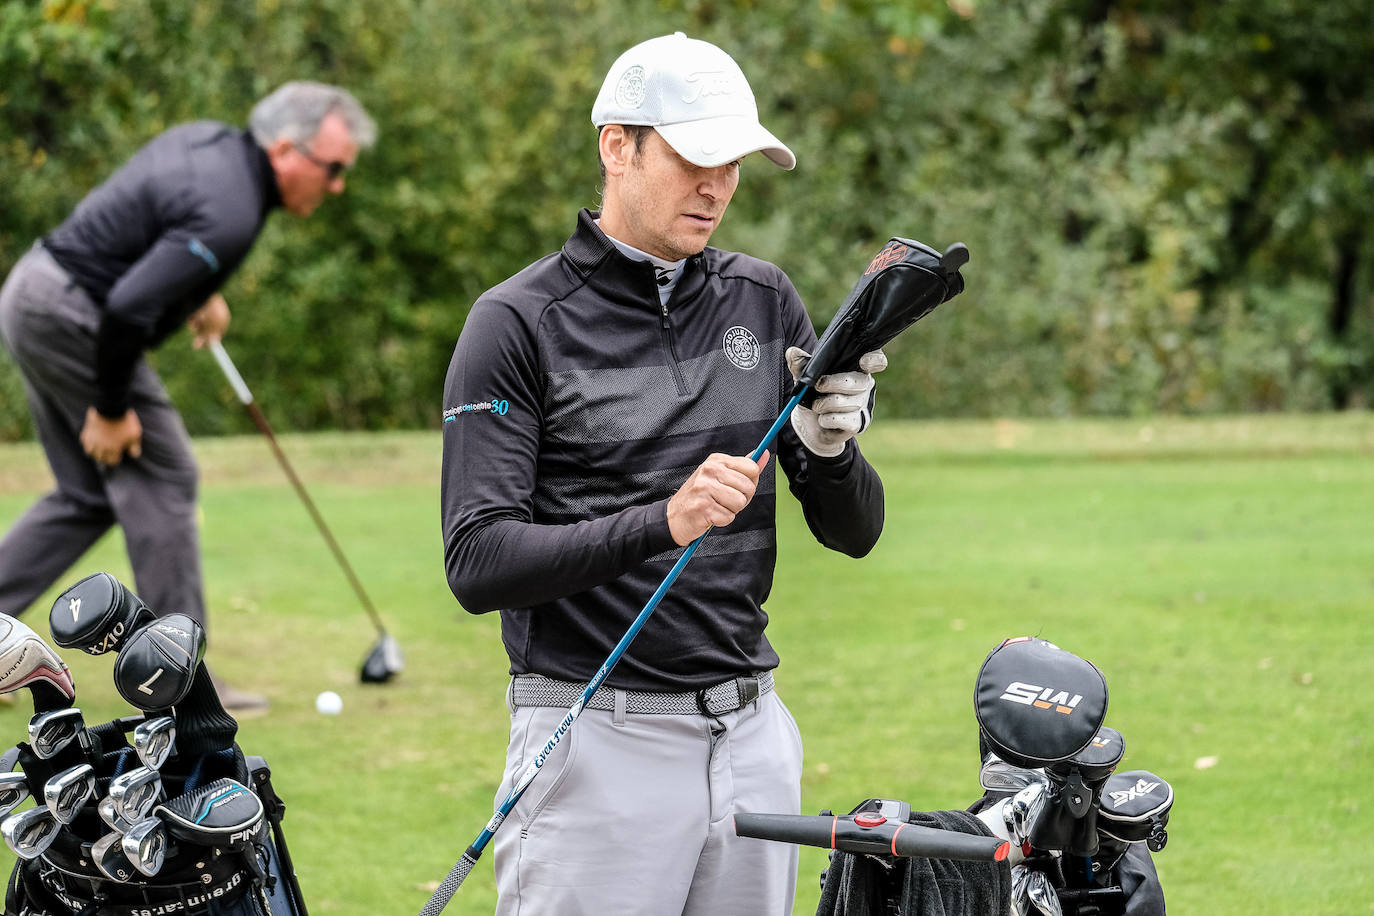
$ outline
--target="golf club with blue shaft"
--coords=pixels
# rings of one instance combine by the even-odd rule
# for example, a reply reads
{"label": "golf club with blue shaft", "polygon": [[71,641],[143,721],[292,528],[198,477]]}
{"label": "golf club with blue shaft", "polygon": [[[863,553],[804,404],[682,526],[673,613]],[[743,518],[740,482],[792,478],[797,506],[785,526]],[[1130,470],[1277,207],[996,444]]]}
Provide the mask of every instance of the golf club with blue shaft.
{"label": "golf club with blue shaft", "polygon": [[[918,241],[894,237],[872,260],[820,338],[811,357],[796,382],[791,398],[749,458],[757,462],[796,407],[806,400],[813,384],[823,375],[857,369],[861,355],[880,348],[933,309],[963,291],[964,285],[959,269],[970,259],[966,245],[953,243],[943,255]],[[711,529],[707,530],[687,547],[542,748],[522,774],[480,834],[466,850],[422,910],[419,916],[438,916],[471,871],[487,845],[589,701],[614,668]]]}

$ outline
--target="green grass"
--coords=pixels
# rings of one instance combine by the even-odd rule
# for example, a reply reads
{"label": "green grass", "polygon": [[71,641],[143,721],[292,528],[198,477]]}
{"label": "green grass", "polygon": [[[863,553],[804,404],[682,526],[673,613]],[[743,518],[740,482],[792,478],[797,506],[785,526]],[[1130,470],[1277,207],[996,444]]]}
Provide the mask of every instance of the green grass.
{"label": "green grass", "polygon": [[[790,498],[784,498],[779,570],[770,602],[770,635],[784,661],[777,678],[807,741],[803,809],[847,809],[869,795],[902,798],[923,809],[964,806],[978,794],[972,685],[983,656],[1005,636],[1036,633],[1098,663],[1112,691],[1108,722],[1127,737],[1125,768],[1152,769],[1176,787],[1169,846],[1157,858],[1172,912],[1361,914],[1374,908],[1374,878],[1364,849],[1371,830],[1371,614],[1374,610],[1374,416],[1358,415],[1149,421],[880,423],[864,441],[888,488],[888,522],[879,547],[861,563],[824,551],[809,538]],[[444,582],[437,503],[437,434],[286,436],[284,446],[407,655],[406,674],[385,688],[356,684],[357,667],[374,636],[312,524],[259,438],[201,440],[203,532],[215,667],[233,683],[270,694],[272,713],[241,722],[240,744],[269,760],[288,809],[286,828],[307,899],[314,914],[414,913],[489,817],[505,746],[504,663],[495,616],[471,617],[456,606]],[[7,527],[47,482],[41,455],[33,445],[0,446],[0,526]],[[128,713],[110,685],[110,660],[68,654],[88,721]],[[484,860],[447,910],[453,914],[490,913],[495,899],[489,861]],[[128,577],[121,541],[103,541],[67,578],[103,569]],[[803,852],[796,913],[814,912],[823,853]],[[0,726],[18,741],[28,712],[25,700],[0,712]],[[312,698],[329,688],[345,698],[340,717],[315,714]],[[26,620],[43,631],[48,597]]]}

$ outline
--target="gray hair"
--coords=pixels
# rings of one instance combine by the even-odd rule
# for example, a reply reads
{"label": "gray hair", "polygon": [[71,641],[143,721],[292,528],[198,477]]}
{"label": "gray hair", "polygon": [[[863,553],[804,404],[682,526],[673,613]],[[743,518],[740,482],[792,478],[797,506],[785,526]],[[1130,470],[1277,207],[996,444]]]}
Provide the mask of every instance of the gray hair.
{"label": "gray hair", "polygon": [[249,121],[251,131],[258,145],[265,148],[277,140],[284,138],[298,144],[307,144],[315,138],[325,117],[332,113],[342,117],[354,142],[361,148],[369,148],[375,143],[377,132],[375,123],[352,94],[339,87],[311,81],[292,81],[283,85],[257,103],[252,110]]}

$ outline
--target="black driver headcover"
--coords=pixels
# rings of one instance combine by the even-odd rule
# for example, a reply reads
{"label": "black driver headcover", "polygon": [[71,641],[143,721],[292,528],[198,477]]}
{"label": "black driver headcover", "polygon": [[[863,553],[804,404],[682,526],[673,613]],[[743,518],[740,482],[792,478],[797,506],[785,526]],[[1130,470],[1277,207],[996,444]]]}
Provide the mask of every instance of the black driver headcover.
{"label": "black driver headcover", "polygon": [[[943,255],[920,242],[894,236],[873,259],[819,339],[814,352],[798,380],[797,385],[813,385],[822,375],[858,369],[860,357],[883,346],[912,324],[964,290],[964,281],[958,269],[968,261],[968,249],[961,243],[954,243]],[[816,394],[809,391],[802,403],[807,407]]]}
{"label": "black driver headcover", "polygon": [[1005,641],[989,654],[979,671],[975,692],[975,711],[983,740],[998,757],[1018,767],[1039,768],[1075,757],[1087,749],[1103,725],[1108,703],[1107,685],[1100,671],[1091,663],[1044,640],[1022,637]]}

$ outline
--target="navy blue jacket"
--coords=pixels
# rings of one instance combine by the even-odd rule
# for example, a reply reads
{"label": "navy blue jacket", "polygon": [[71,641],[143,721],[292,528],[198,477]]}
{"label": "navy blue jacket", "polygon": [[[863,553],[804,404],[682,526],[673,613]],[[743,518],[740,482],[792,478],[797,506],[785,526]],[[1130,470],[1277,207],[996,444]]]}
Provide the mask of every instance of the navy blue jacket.
{"label": "navy blue jacket", "polygon": [[[791,392],[783,354],[788,345],[812,348],[816,335],[794,287],[778,267],[754,258],[711,248],[689,259],[666,306],[661,306],[652,265],[624,257],[583,210],[575,233],[563,248],[482,295],[474,305],[457,342],[444,389],[442,521],[448,582],[462,605],[473,614],[499,609],[511,671],[584,682],[595,673],[680,555],[665,518],[667,501],[710,452],[748,455],[764,436]],[[696,689],[779,663],[764,633],[775,559],[776,467],[783,467],[811,529],[821,544],[860,557],[876,543],[884,519],[881,481],[853,442],[833,461],[812,456],[785,425],[754,499],[730,526],[711,532],[606,683],[626,689],[669,691]]]}

